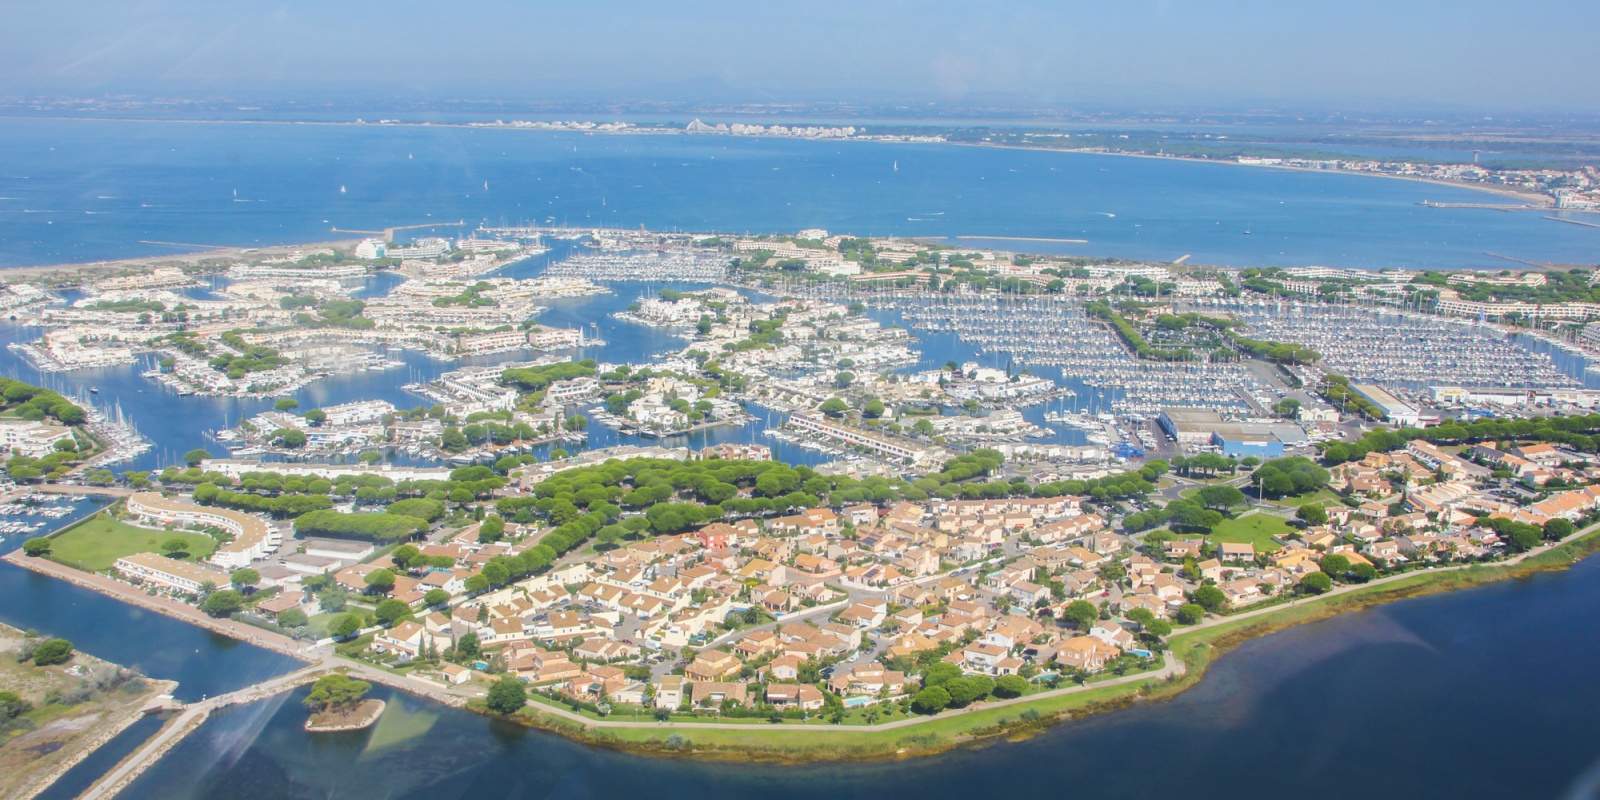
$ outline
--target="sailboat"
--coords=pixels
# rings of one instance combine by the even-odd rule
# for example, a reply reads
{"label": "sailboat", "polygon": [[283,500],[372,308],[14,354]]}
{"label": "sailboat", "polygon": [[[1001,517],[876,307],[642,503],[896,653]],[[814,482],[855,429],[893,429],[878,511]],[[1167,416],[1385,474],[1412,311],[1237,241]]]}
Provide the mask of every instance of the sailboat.
{"label": "sailboat", "polygon": [[893,171],[898,171],[898,162],[897,160],[893,162]]}

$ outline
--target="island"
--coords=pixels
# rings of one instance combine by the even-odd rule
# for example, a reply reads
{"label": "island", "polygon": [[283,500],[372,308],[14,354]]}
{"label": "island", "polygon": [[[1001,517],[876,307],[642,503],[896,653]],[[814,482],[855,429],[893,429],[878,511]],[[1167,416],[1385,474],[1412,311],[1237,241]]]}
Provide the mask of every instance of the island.
{"label": "island", "polygon": [[[192,708],[193,714],[309,684],[307,731],[350,731],[375,723],[384,705],[364,696],[377,683],[608,747],[680,757],[800,761],[912,757],[998,737],[1017,738],[1099,711],[1170,697],[1194,684],[1222,652],[1254,636],[1368,605],[1568,566],[1600,543],[1600,396],[1549,355],[1596,353],[1600,298],[1588,269],[1467,272],[1222,267],[1029,253],[959,242],[843,235],[816,228],[783,235],[484,227],[467,239],[373,240],[206,262],[152,263],[95,279],[67,304],[48,281],[6,288],[36,339],[17,348],[56,375],[128,362],[177,409],[199,394],[235,397],[247,411],[115,473],[144,438],[125,414],[18,380],[0,385],[15,500],[71,491],[108,497],[104,511],[27,541],[8,560],[297,657],[305,669]],[[306,385],[368,371],[391,385],[319,405]],[[204,278],[218,287],[212,301],[172,292]]]}

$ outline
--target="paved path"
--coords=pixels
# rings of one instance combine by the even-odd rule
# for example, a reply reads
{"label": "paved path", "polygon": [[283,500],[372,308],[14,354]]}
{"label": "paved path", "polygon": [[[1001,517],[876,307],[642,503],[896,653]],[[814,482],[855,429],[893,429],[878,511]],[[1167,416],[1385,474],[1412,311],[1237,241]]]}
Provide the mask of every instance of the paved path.
{"label": "paved path", "polygon": [[147,595],[142,589],[104,575],[81,571],[41,557],[30,557],[17,550],[5,556],[4,560],[21,567],[103,593],[123,602],[180,619],[230,637],[306,661],[317,659],[308,644],[277,633],[233,620],[213,618],[193,606],[159,596]]}
{"label": "paved path", "polygon": [[24,493],[58,494],[65,495],[82,496],[127,497],[134,493],[133,489],[114,486],[96,486],[60,484],[42,484],[20,487]]}
{"label": "paved path", "polygon": [[[1078,693],[1098,688],[1152,680],[1160,680],[1185,673],[1185,668],[1181,661],[1168,659],[1167,664],[1158,670],[1127,675],[1082,685],[1075,685],[1009,699],[976,703],[965,708],[932,716],[914,716],[894,721],[869,725],[849,725],[815,724],[802,726],[784,725],[773,725],[764,721],[747,723],[657,722],[656,727],[678,729],[708,729],[761,731],[780,730],[802,727],[809,731],[822,731],[842,733],[872,732],[902,728],[975,711],[986,710],[1027,703],[1043,699]],[[639,721],[596,720],[577,714],[566,709],[530,701],[531,706],[541,712],[579,722],[591,728],[626,728],[649,727],[651,723]]]}

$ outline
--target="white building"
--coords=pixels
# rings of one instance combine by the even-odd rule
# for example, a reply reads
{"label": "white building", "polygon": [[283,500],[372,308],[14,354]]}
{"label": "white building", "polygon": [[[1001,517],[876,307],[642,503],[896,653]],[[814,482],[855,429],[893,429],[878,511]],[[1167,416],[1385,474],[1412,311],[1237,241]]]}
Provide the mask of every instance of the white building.
{"label": "white building", "polygon": [[372,260],[384,258],[386,253],[386,244],[382,239],[373,238],[362,241],[354,250],[355,257],[365,260]]}
{"label": "white building", "polygon": [[325,424],[331,426],[349,425],[377,421],[385,415],[394,413],[396,409],[391,403],[381,400],[355,401],[354,402],[332,406],[321,409],[326,416]]}
{"label": "white building", "polygon": [[264,557],[281,542],[281,537],[262,519],[240,512],[224,509],[207,507],[165,497],[156,492],[140,492],[129,496],[126,509],[146,522],[162,525],[195,525],[220,528],[232,534],[233,540],[221,546],[211,555],[211,561],[227,569],[238,569],[248,566],[253,560]]}
{"label": "white building", "polygon": [[452,243],[448,238],[420,238],[412,245],[387,248],[388,257],[402,259],[436,259],[449,253],[452,249]]}
{"label": "white building", "polygon": [[121,557],[115,562],[115,569],[126,577],[145,585],[153,585],[167,590],[190,594],[199,593],[208,583],[220,590],[230,588],[231,582],[227,574],[219,570],[201,565],[167,558],[154,553],[144,552]]}
{"label": "white building", "polygon": [[0,422],[0,449],[13,453],[35,458],[40,458],[54,451],[56,441],[72,440],[72,431],[67,427],[35,421],[17,420]]}

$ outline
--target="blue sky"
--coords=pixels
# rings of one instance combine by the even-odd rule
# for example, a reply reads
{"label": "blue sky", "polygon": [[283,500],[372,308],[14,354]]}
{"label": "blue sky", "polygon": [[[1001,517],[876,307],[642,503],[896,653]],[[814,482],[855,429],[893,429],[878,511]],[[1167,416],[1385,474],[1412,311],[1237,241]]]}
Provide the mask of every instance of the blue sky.
{"label": "blue sky", "polygon": [[593,0],[581,3],[499,2],[432,3],[361,0],[239,2],[235,0],[55,0],[6,3],[0,10],[0,93],[141,91],[310,93],[355,88],[415,96],[526,99],[573,96],[725,95],[748,99],[900,98],[960,102],[1000,93],[1035,103],[1232,109],[1252,106],[1591,112],[1600,110],[1600,70],[1595,70],[1588,39],[1600,26],[1600,1],[1346,0],[1336,3],[1293,0],[1120,0],[992,3],[895,0],[815,0],[785,3]]}

